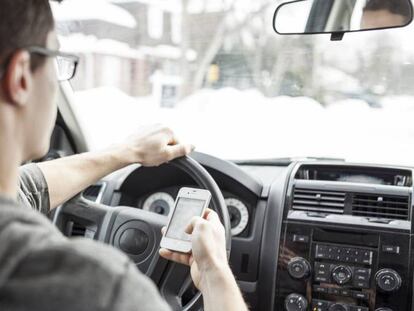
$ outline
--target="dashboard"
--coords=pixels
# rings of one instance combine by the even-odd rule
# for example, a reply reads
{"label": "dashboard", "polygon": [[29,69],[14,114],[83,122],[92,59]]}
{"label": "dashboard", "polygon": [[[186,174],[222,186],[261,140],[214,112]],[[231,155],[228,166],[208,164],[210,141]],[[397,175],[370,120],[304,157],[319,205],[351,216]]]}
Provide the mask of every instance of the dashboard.
{"label": "dashboard", "polygon": [[[413,237],[412,208],[413,172],[411,168],[354,164],[337,161],[307,161],[282,164],[260,163],[238,165],[203,154],[193,154],[194,158],[207,169],[222,191],[231,217],[232,231],[232,248],[230,264],[240,287],[252,310],[273,311],[277,310],[298,311],[382,311],[413,310],[412,298],[413,288]],[[169,164],[155,168],[132,166],[110,175],[98,184],[86,190],[84,196],[110,206],[126,206],[146,210],[168,217],[180,187],[197,187],[187,175]]]}
{"label": "dashboard", "polygon": [[[127,206],[145,210],[165,216],[168,216],[172,210],[179,190],[183,187],[198,187],[186,174],[171,166],[163,166],[156,168],[148,168],[142,167],[131,173],[123,183],[119,190],[114,192],[111,200],[110,205],[115,206]],[[225,199],[230,217],[233,236],[244,237],[248,237],[251,233],[252,225],[255,214],[255,209],[258,198],[258,193],[255,193],[236,180],[220,171],[211,168],[207,168],[219,186]],[[257,189],[261,188],[260,182],[255,181],[252,177],[251,182],[256,184]]]}

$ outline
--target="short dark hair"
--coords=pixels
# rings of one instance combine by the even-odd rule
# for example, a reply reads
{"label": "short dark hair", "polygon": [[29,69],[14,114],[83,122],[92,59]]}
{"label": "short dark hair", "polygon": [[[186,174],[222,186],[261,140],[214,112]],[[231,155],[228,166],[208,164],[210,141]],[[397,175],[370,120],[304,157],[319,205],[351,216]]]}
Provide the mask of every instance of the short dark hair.
{"label": "short dark hair", "polygon": [[[46,47],[47,37],[49,33],[54,27],[54,20],[50,5],[48,0],[0,0],[0,66],[4,65],[13,54],[17,50],[33,45]],[[31,68],[34,72],[44,61],[44,57],[32,54]]]}
{"label": "short dark hair", "polygon": [[392,13],[401,15],[407,18],[407,22],[411,17],[411,13],[412,15],[411,9],[410,0],[367,0],[366,6],[364,7],[364,11],[370,11],[387,10]]}

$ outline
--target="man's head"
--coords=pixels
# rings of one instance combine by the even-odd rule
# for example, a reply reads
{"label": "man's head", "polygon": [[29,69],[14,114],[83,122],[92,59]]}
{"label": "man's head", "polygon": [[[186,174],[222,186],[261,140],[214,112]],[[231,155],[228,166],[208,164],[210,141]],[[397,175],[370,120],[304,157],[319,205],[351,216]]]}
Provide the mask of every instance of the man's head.
{"label": "man's head", "polygon": [[58,46],[56,35],[54,31],[54,20],[48,0],[0,0],[0,123],[0,139],[5,140],[1,135],[9,135],[10,144],[19,144],[22,161],[41,157],[46,153],[49,147],[50,136],[56,116],[56,106],[55,101],[57,93],[57,83],[55,65],[53,58],[46,57],[38,53],[29,52],[28,48],[34,46],[56,50]]}
{"label": "man's head", "polygon": [[409,21],[411,17],[411,9],[410,5],[409,0],[367,0],[367,3],[363,10],[363,14],[361,24],[362,29],[368,29],[388,27],[394,27],[406,25]]}

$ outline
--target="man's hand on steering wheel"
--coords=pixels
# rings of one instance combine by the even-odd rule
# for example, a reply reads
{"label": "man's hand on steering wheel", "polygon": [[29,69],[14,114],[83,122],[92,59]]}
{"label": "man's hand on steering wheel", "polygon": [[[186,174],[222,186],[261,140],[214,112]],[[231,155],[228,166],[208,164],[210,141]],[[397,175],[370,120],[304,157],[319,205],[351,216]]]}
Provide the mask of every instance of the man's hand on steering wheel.
{"label": "man's hand on steering wheel", "polygon": [[184,144],[179,141],[171,129],[165,126],[158,124],[139,128],[137,132],[128,138],[121,146],[122,152],[126,162],[131,164],[134,163],[139,163],[146,167],[158,166],[164,163],[189,154],[194,150],[194,146],[188,144]]}

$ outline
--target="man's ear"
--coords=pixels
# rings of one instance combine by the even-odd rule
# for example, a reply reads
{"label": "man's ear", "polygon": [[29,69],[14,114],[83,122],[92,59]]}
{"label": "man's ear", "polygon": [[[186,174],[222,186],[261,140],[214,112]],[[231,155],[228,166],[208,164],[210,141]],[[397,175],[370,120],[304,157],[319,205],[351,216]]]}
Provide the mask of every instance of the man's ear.
{"label": "man's ear", "polygon": [[8,102],[15,105],[24,106],[28,102],[31,85],[32,84],[31,59],[30,53],[26,51],[17,51],[11,58],[8,65],[3,81],[3,86],[6,98]]}

